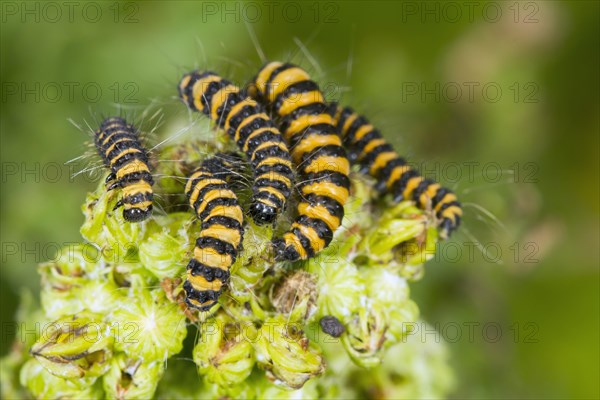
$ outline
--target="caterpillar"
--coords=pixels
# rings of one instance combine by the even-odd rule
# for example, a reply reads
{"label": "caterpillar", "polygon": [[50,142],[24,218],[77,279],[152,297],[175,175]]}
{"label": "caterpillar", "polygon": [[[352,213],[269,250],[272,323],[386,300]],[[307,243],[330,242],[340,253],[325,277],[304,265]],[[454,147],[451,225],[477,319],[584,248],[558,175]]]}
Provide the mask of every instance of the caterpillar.
{"label": "caterpillar", "polygon": [[199,237],[196,241],[193,255],[187,266],[187,276],[183,286],[186,296],[186,303],[191,307],[202,311],[206,311],[216,304],[222,291],[230,276],[230,267],[235,261],[241,246],[244,231],[243,226],[243,213],[235,193],[231,190],[227,181],[239,160],[230,154],[219,153],[214,156],[202,162],[201,166],[191,174],[185,188],[185,193],[192,208],[201,222],[201,231]]}
{"label": "caterpillar", "polygon": [[298,215],[288,232],[273,241],[276,257],[291,261],[310,258],[328,246],[332,239],[333,234],[340,225],[344,215],[344,205],[348,199],[350,182],[348,177],[350,165],[322,93],[317,85],[304,70],[292,64],[277,62],[271,62],[263,66],[248,87],[248,93],[255,98],[267,105],[268,109],[277,117],[280,129],[289,145],[293,162],[297,166],[301,181],[297,184],[301,197],[297,209]]}
{"label": "caterpillar", "polygon": [[249,211],[250,216],[259,225],[273,223],[284,208],[291,191],[293,171],[288,148],[275,124],[258,103],[244,94],[238,87],[214,73],[195,71],[184,75],[179,85],[179,94],[182,101],[191,109],[205,114],[219,127],[224,129],[246,155],[249,160],[254,173],[253,196]]}
{"label": "caterpillar", "polygon": [[343,108],[333,102],[330,106],[330,111],[348,152],[351,162],[359,164],[362,172],[367,173],[376,179],[376,189],[383,193],[391,193],[395,202],[406,200],[414,200],[419,208],[426,209],[430,204],[439,222],[440,236],[445,239],[459,226],[462,214],[461,204],[457,201],[457,197],[453,192],[430,179],[424,178],[414,169],[407,164],[406,160],[398,155],[390,144],[386,142],[379,131],[363,116],[358,115],[352,108],[348,107]]}
{"label": "caterpillar", "polygon": [[106,180],[107,183],[114,181],[106,189],[111,190],[118,188],[122,188],[122,196],[113,209],[123,206],[123,216],[126,221],[137,222],[144,220],[150,216],[152,212],[153,191],[152,186],[154,182],[148,164],[148,155],[139,139],[137,129],[120,117],[111,117],[103,120],[99,128],[95,133],[95,145],[106,166],[110,168],[111,172]]}

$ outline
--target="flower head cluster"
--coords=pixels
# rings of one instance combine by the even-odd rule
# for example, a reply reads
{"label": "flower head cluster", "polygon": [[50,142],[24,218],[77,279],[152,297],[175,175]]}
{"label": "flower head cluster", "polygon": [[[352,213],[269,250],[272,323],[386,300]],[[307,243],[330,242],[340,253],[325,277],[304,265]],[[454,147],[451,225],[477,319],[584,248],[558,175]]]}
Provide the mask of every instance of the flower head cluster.
{"label": "flower head cluster", "polygon": [[[117,190],[107,191],[104,183],[88,195],[82,209],[86,219],[81,228],[82,244],[64,248],[55,260],[40,265],[41,288],[39,309],[30,295],[24,294],[18,317],[20,329],[33,323],[38,329],[35,338],[21,339],[19,332],[11,353],[2,360],[2,397],[31,396],[38,398],[217,398],[360,398],[366,394],[372,397],[433,397],[447,394],[452,381],[443,344],[422,343],[410,335],[410,328],[419,318],[418,306],[410,298],[409,282],[423,276],[423,263],[434,253],[437,236],[431,216],[406,202],[390,207],[374,199],[368,181],[353,173],[351,194],[342,228],[338,230],[330,246],[310,261],[294,263],[275,263],[268,249],[274,228],[247,223],[242,252],[231,269],[231,278],[215,310],[200,313],[189,310],[183,301],[182,282],[200,227],[193,214],[183,207],[183,181],[196,156],[213,152],[209,145],[188,142],[163,149],[158,159],[187,161],[161,164],[159,175],[182,177],[178,179],[159,179],[157,193],[164,211],[141,223],[127,223],[119,212],[112,211],[119,198]],[[242,205],[250,197],[241,195]]]}

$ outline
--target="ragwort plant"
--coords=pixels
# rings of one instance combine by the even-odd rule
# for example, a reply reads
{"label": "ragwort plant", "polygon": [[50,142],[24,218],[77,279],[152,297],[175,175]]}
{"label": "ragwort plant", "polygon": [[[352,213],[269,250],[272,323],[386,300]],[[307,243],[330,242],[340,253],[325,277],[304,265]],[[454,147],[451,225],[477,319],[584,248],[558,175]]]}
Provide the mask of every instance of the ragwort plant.
{"label": "ragwort plant", "polygon": [[[276,228],[254,225],[248,217],[242,254],[231,269],[231,278],[215,310],[197,313],[185,307],[182,281],[200,227],[193,214],[184,207],[183,188],[187,174],[199,161],[228,146],[219,141],[210,143],[186,140],[158,151],[157,160],[176,160],[157,163],[155,188],[164,211],[141,223],[127,223],[115,208],[119,190],[107,191],[103,182],[86,197],[82,209],[85,219],[81,228],[82,244],[63,248],[55,260],[39,265],[41,288],[38,306],[31,293],[23,292],[17,316],[17,334],[11,352],[1,360],[2,398],[124,399],[145,398],[393,398],[444,397],[453,386],[444,343],[422,341],[410,332],[419,319],[419,309],[410,296],[409,283],[423,277],[423,264],[434,255],[438,236],[432,214],[421,211],[408,201],[390,207],[375,197],[371,181],[353,171],[351,197],[346,205],[343,225],[336,233],[332,244],[316,257],[306,262],[274,263],[269,244],[272,236],[283,231],[291,219],[291,205]],[[247,210],[251,191],[242,188],[240,200]]]}

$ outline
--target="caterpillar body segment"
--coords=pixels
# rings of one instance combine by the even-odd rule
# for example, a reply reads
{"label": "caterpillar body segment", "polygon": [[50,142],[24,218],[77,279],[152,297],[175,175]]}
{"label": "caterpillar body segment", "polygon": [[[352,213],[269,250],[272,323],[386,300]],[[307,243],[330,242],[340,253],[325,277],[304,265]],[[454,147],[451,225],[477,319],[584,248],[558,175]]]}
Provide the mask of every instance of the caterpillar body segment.
{"label": "caterpillar body segment", "polygon": [[414,200],[419,208],[426,209],[430,206],[434,212],[439,222],[439,230],[442,238],[446,238],[457,229],[461,221],[462,213],[461,205],[456,196],[453,192],[430,179],[424,178],[414,169],[407,164],[406,160],[398,155],[390,144],[384,139],[379,131],[364,117],[359,115],[350,107],[343,108],[333,102],[330,106],[330,113],[334,118],[345,147],[348,151],[350,160],[359,165],[362,172],[367,173],[376,179],[376,189],[383,193],[391,193],[395,202],[406,200]]}
{"label": "caterpillar body segment", "polygon": [[291,155],[299,176],[298,187],[301,199],[297,207],[298,216],[292,224],[290,230],[280,238],[272,241],[278,258],[292,261],[311,258],[330,244],[334,233],[341,224],[344,214],[344,205],[348,199],[350,182],[348,177],[350,165],[323,95],[318,86],[304,70],[292,64],[277,62],[271,62],[262,67],[249,86],[248,93],[264,104],[275,116],[281,131],[290,148]]}
{"label": "caterpillar body segment", "polygon": [[154,182],[148,164],[148,153],[140,141],[137,129],[120,117],[111,117],[104,120],[95,134],[95,145],[105,165],[110,168],[111,172],[107,178],[107,183],[113,181],[108,187],[108,191],[121,187],[122,197],[116,205],[114,209],[123,206],[123,218],[129,222],[138,222],[144,220],[150,216],[152,212],[153,193],[152,186]]}
{"label": "caterpillar body segment", "polygon": [[244,231],[243,224],[243,212],[236,195],[230,188],[228,182],[237,161],[231,154],[220,153],[204,161],[199,168],[194,171],[189,178],[185,188],[185,192],[190,206],[194,211],[201,222],[201,232],[196,242],[193,255],[187,266],[187,278],[183,286],[186,296],[186,302],[189,306],[202,311],[206,311],[216,304],[222,291],[230,276],[230,267],[235,261],[241,246]]}
{"label": "caterpillar body segment", "polygon": [[205,114],[220,128],[224,129],[246,155],[249,160],[254,173],[253,198],[249,212],[256,224],[266,224],[273,223],[283,210],[291,193],[293,177],[293,169],[288,148],[278,129],[271,119],[264,111],[263,107],[244,93],[236,86],[212,72],[195,72],[184,75],[179,86],[180,99],[191,109]]}

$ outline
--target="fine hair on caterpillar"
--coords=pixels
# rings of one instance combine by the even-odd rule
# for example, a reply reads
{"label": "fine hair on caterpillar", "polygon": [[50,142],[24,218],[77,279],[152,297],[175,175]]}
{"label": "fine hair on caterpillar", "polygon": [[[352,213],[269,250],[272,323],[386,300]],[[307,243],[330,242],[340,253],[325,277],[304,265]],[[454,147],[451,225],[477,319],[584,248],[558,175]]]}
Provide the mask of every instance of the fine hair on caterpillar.
{"label": "fine hair on caterpillar", "polygon": [[156,140],[156,132],[162,124],[164,115],[161,109],[156,109],[156,104],[151,104],[144,106],[139,106],[123,105],[117,104],[114,111],[97,112],[89,109],[90,119],[83,119],[80,123],[72,118],[68,118],[68,122],[72,125],[79,131],[88,137],[85,146],[87,148],[83,154],[65,162],[66,165],[73,165],[79,162],[83,163],[82,168],[72,174],[71,179],[81,175],[86,176],[86,180],[95,181],[106,174],[103,170],[105,166],[102,160],[98,159],[98,155],[95,143],[94,144],[95,133],[102,121],[109,117],[114,116],[122,118],[136,127],[140,142],[144,144],[147,149],[150,164],[155,165],[155,150],[157,146],[151,146]]}

